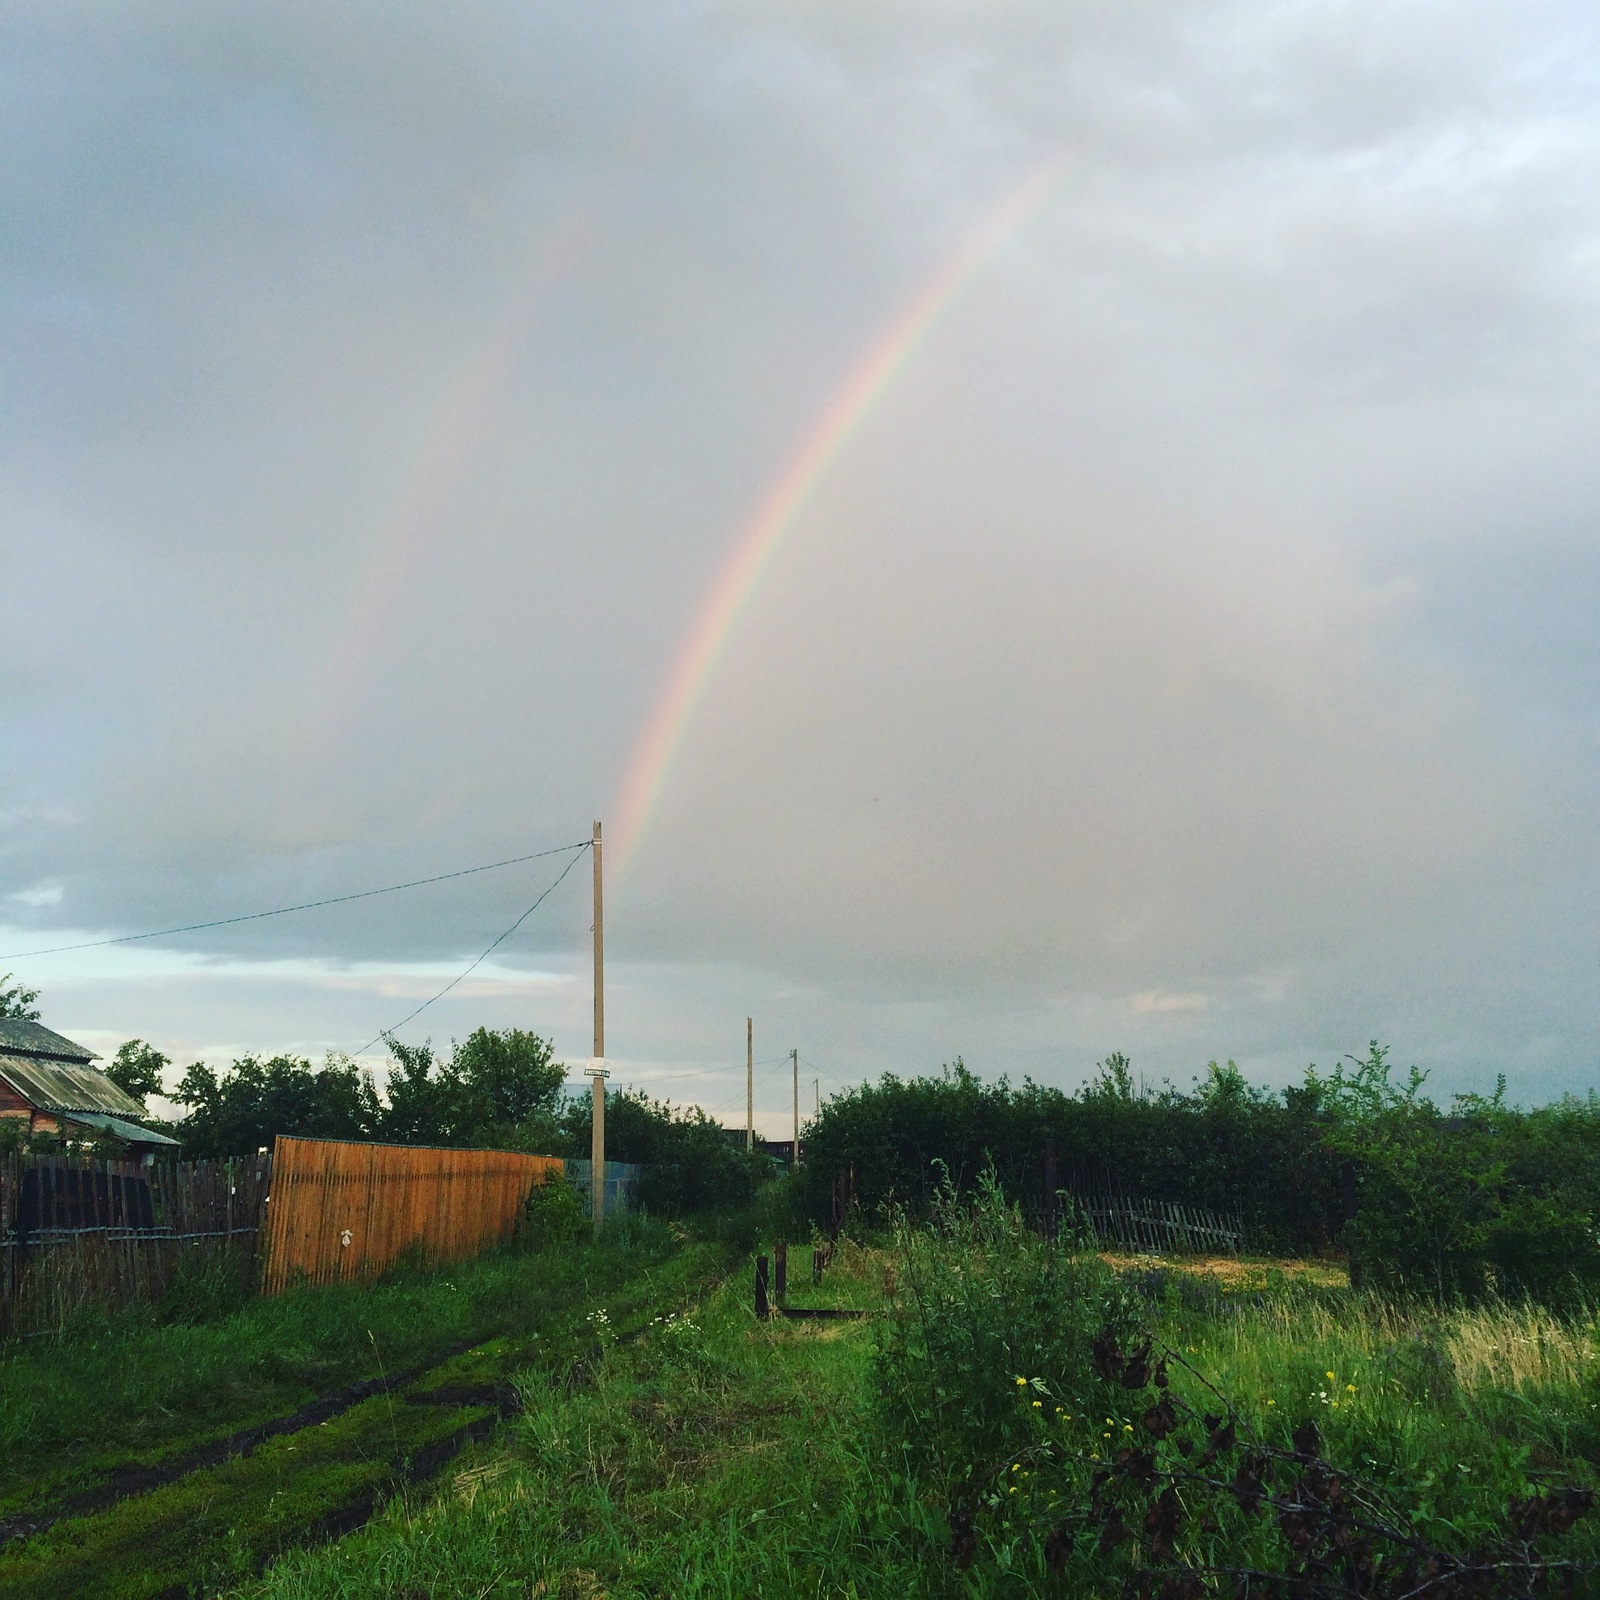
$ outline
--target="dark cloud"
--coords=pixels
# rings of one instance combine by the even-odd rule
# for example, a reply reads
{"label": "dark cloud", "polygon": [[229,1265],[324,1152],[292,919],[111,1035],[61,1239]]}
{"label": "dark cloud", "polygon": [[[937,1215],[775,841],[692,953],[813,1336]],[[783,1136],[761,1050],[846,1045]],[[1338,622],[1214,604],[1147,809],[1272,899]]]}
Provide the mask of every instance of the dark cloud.
{"label": "dark cloud", "polygon": [[[850,1073],[947,1057],[1071,1079],[1094,1053],[1130,1045],[1163,1072],[1229,1052],[1274,1074],[1382,1033],[1467,1084],[1505,1063],[1529,1095],[1591,1081],[1596,688],[1590,640],[1597,236],[1594,18],[1574,5],[1017,4],[361,8],[50,7],[6,22],[0,264],[0,889],[18,950],[67,930],[159,926],[391,880],[580,836],[608,808],[698,603],[756,501],[863,348],[1022,174],[1058,156],[1057,193],[971,287],[841,454],[743,618],[615,900],[620,1054],[661,1073],[714,1052],[753,1002]],[[414,988],[485,945],[541,887],[521,875],[193,939],[194,958],[93,958],[40,968],[73,1027],[164,1036],[185,1049],[361,1043]],[[441,1007],[439,1029],[542,1014],[582,1046],[580,890],[531,925],[491,987]],[[563,975],[512,985],[528,961]]]}

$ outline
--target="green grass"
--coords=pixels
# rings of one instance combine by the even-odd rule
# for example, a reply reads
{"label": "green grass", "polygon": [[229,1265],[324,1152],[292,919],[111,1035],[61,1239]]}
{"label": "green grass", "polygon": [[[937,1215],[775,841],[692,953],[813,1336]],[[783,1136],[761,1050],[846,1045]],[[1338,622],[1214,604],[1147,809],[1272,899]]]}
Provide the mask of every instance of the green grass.
{"label": "green grass", "polygon": [[457,1344],[533,1328],[567,1305],[604,1291],[646,1263],[666,1259],[677,1246],[663,1228],[621,1228],[600,1244],[533,1253],[511,1248],[434,1272],[403,1272],[371,1287],[343,1286],[294,1291],[273,1299],[254,1299],[219,1320],[198,1325],[153,1326],[132,1319],[60,1341],[16,1341],[0,1350],[0,1517],[51,1506],[70,1493],[93,1486],[125,1462],[157,1463],[213,1439],[280,1415],[347,1384],[430,1361]]}
{"label": "green grass", "polygon": [[[554,1390],[533,1377],[525,1384],[526,1412],[471,1469],[458,1473],[429,1506],[395,1511],[334,1547],[289,1555],[244,1594],[281,1600],[367,1596],[583,1597],[611,1596],[738,1597],[772,1594],[895,1594],[902,1600],[934,1524],[883,1468],[865,1418],[873,1336],[870,1322],[755,1322],[746,1274],[741,1273],[688,1318],[658,1325],[638,1344],[613,1347],[585,1385]],[[879,1301],[879,1263],[857,1252],[836,1267],[822,1291],[797,1281],[795,1303],[869,1306]]]}
{"label": "green grass", "polygon": [[[517,1374],[529,1389],[556,1392],[596,1362],[605,1343],[639,1334],[670,1308],[700,1293],[724,1271],[725,1253],[714,1246],[676,1247],[663,1230],[635,1230],[635,1248],[550,1252],[508,1258],[521,1272],[497,1278],[522,1308],[522,1319],[540,1324],[476,1347],[436,1367],[408,1386],[410,1393],[435,1399],[415,1404],[403,1390],[374,1397],[321,1425],[271,1440],[249,1456],[193,1473],[95,1515],[65,1520],[41,1536],[0,1555],[0,1593],[18,1600],[64,1600],[81,1595],[103,1600],[146,1600],[175,1591],[208,1593],[253,1573],[287,1548],[318,1538],[330,1517],[368,1501],[391,1502],[393,1516],[409,1523],[418,1490],[406,1486],[407,1464],[493,1412],[487,1405],[438,1403],[441,1390],[488,1386]],[[639,1232],[674,1245],[671,1255],[642,1248]],[[546,1307],[542,1318],[533,1319],[528,1309],[535,1298]],[[576,1293],[585,1266],[590,1293]]]}
{"label": "green grass", "polygon": [[[873,1352],[882,1322],[815,1324],[755,1321],[743,1272],[685,1321],[657,1325],[645,1340],[611,1349],[583,1383],[553,1387],[533,1373],[525,1381],[527,1412],[422,1503],[413,1499],[337,1545],[292,1553],[238,1593],[246,1600],[362,1600],[377,1596],[539,1600],[773,1597],[905,1600],[910,1596],[1034,1596],[1046,1590],[1025,1488],[984,1522],[978,1560],[965,1572],[951,1564],[947,1505],[933,1485],[909,1479],[876,1423]],[[1524,1309],[1410,1310],[1347,1291],[1294,1288],[1232,1293],[1171,1293],[1151,1309],[1160,1333],[1270,1438],[1314,1413],[1335,1455],[1418,1498],[1437,1532],[1472,1532],[1532,1476],[1594,1483],[1600,1337],[1593,1322]],[[1030,1422],[1070,1443],[1070,1461],[1050,1482],[1083,1490],[1106,1431],[1102,1415],[1064,1421],[1017,1392]],[[825,1301],[883,1309],[884,1255],[847,1251],[825,1286]],[[1119,1593],[1121,1581],[1085,1562],[1061,1594]],[[1591,1561],[1600,1551],[1600,1528],[1581,1522],[1565,1553]],[[1174,1371],[1174,1388],[1201,1403],[1215,1401],[1197,1377]],[[791,1299],[818,1304],[802,1277]]]}
{"label": "green grass", "polygon": [[[1180,1353],[1233,1400],[1242,1416],[1265,1438],[1286,1441],[1292,1421],[1314,1416],[1333,1456],[1395,1490],[1423,1494],[1438,1520],[1466,1525],[1488,1520],[1505,1501],[1548,1479],[1595,1484],[1600,1460],[1600,1327],[1591,1315],[1560,1317],[1532,1305],[1440,1309],[1421,1302],[1402,1306],[1375,1294],[1309,1295],[1288,1293],[1224,1300],[1211,1312],[1168,1315],[1165,1331]],[[1577,1537],[1593,1549],[1600,1525]],[[1192,1380],[1179,1379],[1199,1403],[1202,1395]]]}

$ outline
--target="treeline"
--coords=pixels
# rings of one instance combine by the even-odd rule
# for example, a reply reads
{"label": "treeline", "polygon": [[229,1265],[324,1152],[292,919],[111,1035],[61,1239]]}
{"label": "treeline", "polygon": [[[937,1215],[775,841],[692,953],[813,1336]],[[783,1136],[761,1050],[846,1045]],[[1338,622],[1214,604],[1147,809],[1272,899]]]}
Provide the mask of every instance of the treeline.
{"label": "treeline", "polygon": [[[278,1135],[459,1147],[513,1149],[577,1159],[591,1154],[591,1096],[565,1092],[566,1066],[555,1060],[550,1042],[527,1030],[479,1028],[447,1052],[388,1040],[392,1064],[381,1094],[372,1074],[347,1058],[331,1055],[320,1067],[293,1055],[241,1058],[224,1072],[199,1062],[186,1068],[170,1097],[186,1110],[176,1122],[155,1125],[179,1140],[185,1159],[244,1154],[270,1147]],[[767,1165],[750,1157],[697,1108],[682,1112],[636,1091],[608,1095],[606,1126],[607,1159],[644,1165],[639,1200],[660,1214],[748,1208]],[[140,1041],[129,1041],[107,1071],[140,1099],[159,1091],[166,1060]]]}
{"label": "treeline", "polygon": [[1028,1208],[1043,1206],[1047,1144],[1053,1141],[1058,1188],[1126,1193],[1208,1207],[1240,1216],[1257,1249],[1315,1253],[1336,1247],[1343,1222],[1344,1161],[1327,1145],[1316,1105],[1301,1093],[1274,1096],[1249,1084],[1234,1065],[1212,1066],[1195,1092],[1146,1091],[1136,1084],[1126,1057],[1112,1056],[1093,1082],[1075,1094],[1033,1083],[983,1083],[958,1060],[937,1077],[900,1078],[892,1074],[831,1099],[808,1130],[803,1180],[809,1212],[819,1221],[827,1215],[832,1174],[851,1173],[857,1204],[874,1211],[895,1202],[921,1214],[946,1175],[958,1189],[968,1190],[991,1164],[1008,1195]]}
{"label": "treeline", "polygon": [[1126,1057],[1112,1056],[1092,1083],[1074,1095],[1035,1084],[982,1083],[958,1061],[939,1077],[883,1078],[829,1101],[809,1130],[800,1198],[815,1221],[827,1220],[836,1174],[850,1173],[856,1202],[870,1211],[896,1204],[924,1212],[944,1176],[964,1191],[991,1165],[1008,1195],[1028,1208],[1043,1204],[1046,1141],[1053,1141],[1059,1188],[1113,1190],[1235,1213],[1242,1219],[1251,1249],[1275,1253],[1347,1252],[1356,1282],[1445,1298],[1530,1295],[1552,1303],[1591,1302],[1600,1289],[1600,1101],[1592,1095],[1526,1111],[1506,1105],[1503,1082],[1493,1096],[1458,1096],[1442,1107],[1425,1094],[1426,1075],[1414,1068],[1397,1084],[1384,1048],[1374,1043],[1367,1054],[1276,1094],[1250,1085],[1234,1065],[1212,1065],[1194,1092],[1136,1086]]}

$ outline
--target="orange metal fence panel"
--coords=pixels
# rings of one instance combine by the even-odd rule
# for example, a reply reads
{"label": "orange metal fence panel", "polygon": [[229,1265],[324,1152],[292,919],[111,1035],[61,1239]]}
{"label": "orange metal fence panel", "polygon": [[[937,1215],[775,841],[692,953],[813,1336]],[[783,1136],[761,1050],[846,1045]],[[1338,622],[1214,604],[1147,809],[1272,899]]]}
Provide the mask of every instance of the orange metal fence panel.
{"label": "orange metal fence panel", "polygon": [[318,1284],[374,1278],[409,1250],[432,1262],[459,1260],[510,1239],[533,1185],[563,1171],[561,1159],[500,1151],[427,1148],[278,1137],[273,1156],[262,1292],[273,1295],[296,1283]]}

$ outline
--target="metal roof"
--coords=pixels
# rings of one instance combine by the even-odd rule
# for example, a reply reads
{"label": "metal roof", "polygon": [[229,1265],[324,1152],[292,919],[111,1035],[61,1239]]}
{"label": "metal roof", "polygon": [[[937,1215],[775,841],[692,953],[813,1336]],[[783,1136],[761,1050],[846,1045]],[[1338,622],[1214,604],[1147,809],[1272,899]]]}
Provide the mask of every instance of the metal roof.
{"label": "metal roof", "polygon": [[75,1114],[71,1119],[76,1123],[98,1128],[130,1143],[156,1144],[177,1147],[180,1141],[149,1129],[103,1113],[86,1112]]}
{"label": "metal roof", "polygon": [[7,1017],[0,1019],[0,1055],[20,1055],[85,1063],[98,1058],[94,1053],[35,1021]]}
{"label": "metal roof", "polygon": [[97,1068],[62,1061],[0,1053],[0,1076],[35,1107],[43,1110],[69,1112],[100,1112],[121,1117],[137,1117],[144,1114],[143,1107]]}

